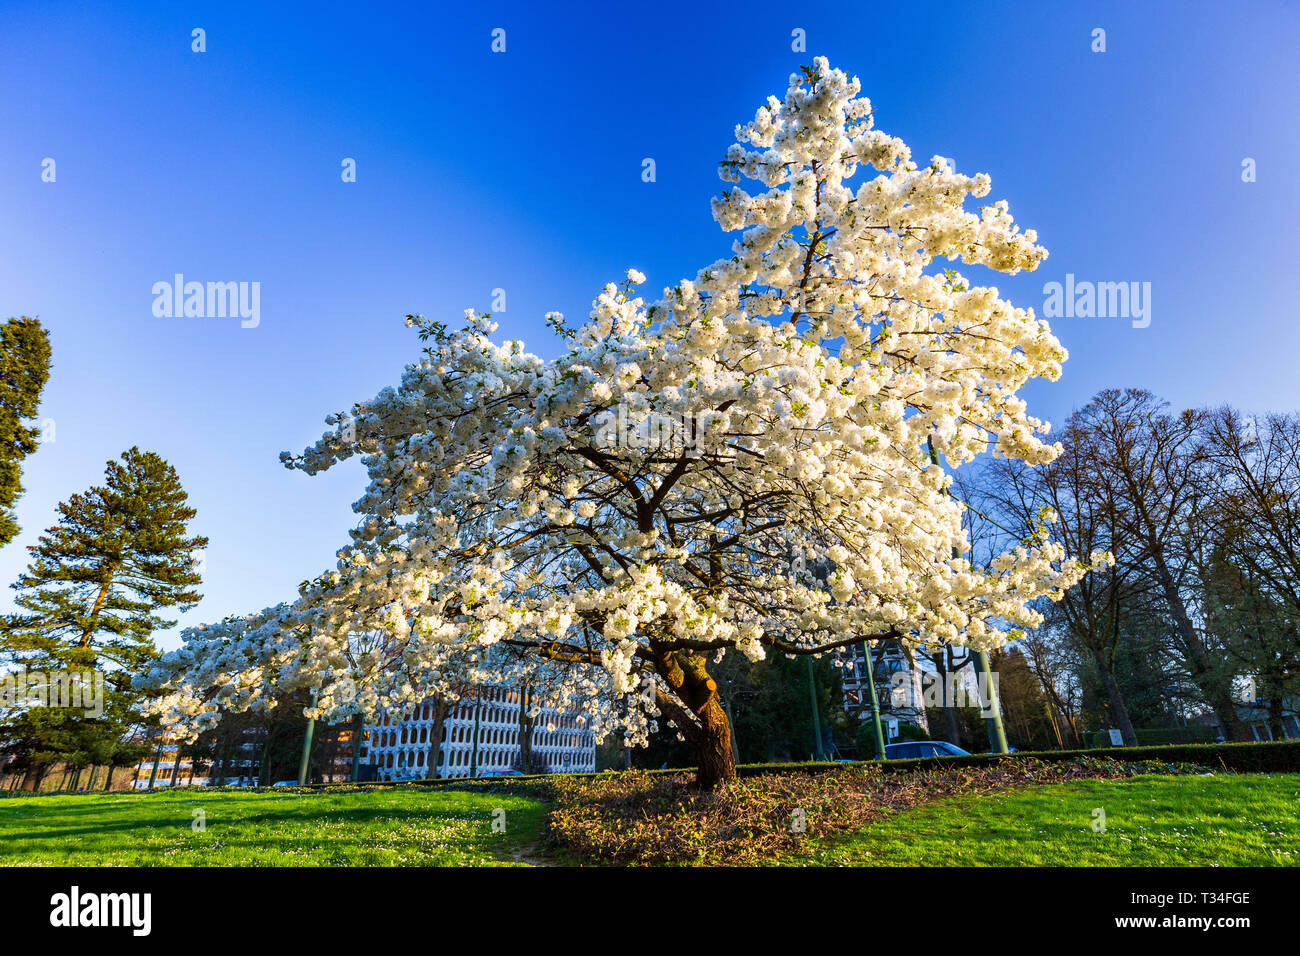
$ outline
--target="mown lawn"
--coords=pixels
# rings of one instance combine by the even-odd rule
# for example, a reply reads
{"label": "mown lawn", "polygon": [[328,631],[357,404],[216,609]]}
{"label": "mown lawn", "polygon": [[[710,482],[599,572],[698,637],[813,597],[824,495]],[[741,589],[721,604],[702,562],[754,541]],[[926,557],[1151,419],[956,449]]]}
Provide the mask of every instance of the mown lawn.
{"label": "mown lawn", "polygon": [[[1140,776],[1118,780],[1082,780],[991,795],[948,799],[918,806],[848,835],[815,842],[812,857],[776,861],[801,865],[898,866],[1197,866],[1300,865],[1300,774],[1218,774],[1211,776]],[[1094,830],[1098,807],[1104,811],[1105,833]]]}
{"label": "mown lawn", "polygon": [[[546,806],[527,797],[398,786],[317,792],[177,790],[143,794],[126,793],[0,798],[0,865],[261,866],[346,865],[376,866],[507,865],[544,861],[535,849]],[[1090,779],[939,799],[896,812],[863,829],[839,836],[808,839],[809,854],[790,854],[772,847],[742,859],[747,864],[822,865],[1029,866],[1300,865],[1300,774],[1216,774]],[[609,862],[551,851],[552,862]],[[1094,830],[1098,807],[1105,811],[1105,833]],[[683,813],[680,819],[660,826],[685,827],[695,818]],[[493,829],[494,816],[505,825],[504,833]]]}
{"label": "mown lawn", "polygon": [[[339,792],[235,791],[178,790],[144,794],[122,793],[0,798],[0,865],[147,866],[302,866],[306,865],[413,866],[518,865],[537,836],[544,810],[540,802],[516,796],[394,787]],[[504,833],[493,830],[494,811],[503,810]]]}

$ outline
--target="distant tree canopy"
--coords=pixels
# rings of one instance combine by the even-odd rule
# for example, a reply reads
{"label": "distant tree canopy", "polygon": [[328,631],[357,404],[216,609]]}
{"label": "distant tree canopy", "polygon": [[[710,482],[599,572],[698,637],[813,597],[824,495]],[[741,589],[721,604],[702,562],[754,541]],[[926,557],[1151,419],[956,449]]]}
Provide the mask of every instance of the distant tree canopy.
{"label": "distant tree canopy", "polygon": [[23,491],[20,476],[21,460],[36,450],[40,433],[38,428],[24,424],[24,419],[32,419],[37,413],[42,391],[48,379],[51,354],[48,336],[38,320],[26,317],[11,318],[0,327],[0,546],[9,543],[20,531],[12,508]]}
{"label": "distant tree canopy", "polygon": [[1046,612],[1045,626],[1028,641],[1028,665],[1059,714],[1091,713],[1094,723],[1119,729],[1128,745],[1139,743],[1136,728],[1173,729],[1207,708],[1228,739],[1253,739],[1243,715],[1254,709],[1274,737],[1282,737],[1300,691],[1300,415],[1279,413],[1256,418],[1231,408],[1174,410],[1147,390],[1107,388],[1071,416],[1060,436],[1064,452],[1053,462],[1030,469],[1010,460],[989,467],[968,499],[1009,538],[1035,530],[1051,513],[1054,529],[1072,554],[1104,548],[1116,562],[1088,576]]}

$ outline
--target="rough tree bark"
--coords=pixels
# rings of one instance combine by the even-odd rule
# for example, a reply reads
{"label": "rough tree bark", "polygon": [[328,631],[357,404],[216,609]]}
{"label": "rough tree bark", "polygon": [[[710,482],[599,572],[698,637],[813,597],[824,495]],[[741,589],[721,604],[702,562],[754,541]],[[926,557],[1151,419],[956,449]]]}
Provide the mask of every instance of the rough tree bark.
{"label": "rough tree bark", "polygon": [[957,669],[953,667],[954,657],[952,647],[946,647],[931,655],[931,660],[935,665],[940,685],[943,712],[945,717],[946,731],[949,742],[956,746],[961,746],[961,738],[956,709],[955,701],[948,699],[949,684],[947,675],[956,673]]}
{"label": "rough tree bark", "polygon": [[519,764],[520,773],[529,774],[534,772],[532,752],[532,740],[534,725],[534,720],[527,714],[531,704],[531,697],[528,685],[525,681],[521,686],[519,690],[518,736],[520,749]]}
{"label": "rough tree bark", "polygon": [[674,693],[670,695],[656,688],[656,704],[682,734],[696,752],[698,762],[696,784],[700,789],[712,790],[736,778],[735,758],[731,746],[730,726],[714,680],[707,674],[706,659],[690,651],[656,653],[656,669]]}
{"label": "rough tree bark", "polygon": [[1123,696],[1104,656],[1096,653],[1095,661],[1100,672],[1110,705],[1111,714],[1121,733],[1126,746],[1137,746],[1138,742]]}
{"label": "rough tree bark", "polygon": [[441,755],[441,747],[445,721],[449,710],[449,706],[444,695],[436,695],[433,699],[433,709],[428,751],[426,757],[426,768],[425,779],[436,779],[438,774],[438,767]]}

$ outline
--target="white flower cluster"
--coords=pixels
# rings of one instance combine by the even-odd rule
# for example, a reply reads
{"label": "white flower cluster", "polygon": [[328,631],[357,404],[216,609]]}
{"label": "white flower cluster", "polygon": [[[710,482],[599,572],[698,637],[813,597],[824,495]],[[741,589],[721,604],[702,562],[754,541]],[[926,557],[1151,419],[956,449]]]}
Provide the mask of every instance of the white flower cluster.
{"label": "white flower cluster", "polygon": [[[495,327],[471,313],[464,330],[432,333],[424,358],[300,456],[283,455],[287,465],[313,474],[358,454],[370,481],[355,509],[363,516],[335,572],[305,590],[296,606],[189,635],[156,685],[180,688],[169,708],[177,720],[218,700],[243,705],[291,684],[321,688],[317,711],[333,715],[406,705],[472,681],[531,681],[553,699],[583,710],[598,734],[619,727],[633,743],[647,738],[665,697],[689,708],[673,681],[676,656],[818,652],[875,635],[993,647],[1010,627],[1034,627],[1042,620],[1030,602],[1057,597],[1102,556],[1073,559],[1044,536],[977,568],[958,556],[970,547],[948,473],[930,460],[931,447],[953,469],[987,452],[1042,464],[1058,454],[1016,393],[1031,377],[1057,379],[1066,353],[1042,320],[950,270],[933,271],[935,257],[1010,273],[1035,268],[1047,253],[1014,225],[1002,201],[968,212],[964,201],[989,193],[988,176],[962,176],[942,157],[918,167],[903,142],[879,132],[857,82],[820,59],[743,127],[721,167],[724,181],[756,180],[754,195],[734,185],[713,203],[721,228],[740,232],[731,252],[650,304],[633,294],[641,273],[602,290],[585,325],[567,334],[566,353],[549,361],[491,337]],[[690,452],[610,439],[623,428],[651,429],[666,418],[697,423]]]}

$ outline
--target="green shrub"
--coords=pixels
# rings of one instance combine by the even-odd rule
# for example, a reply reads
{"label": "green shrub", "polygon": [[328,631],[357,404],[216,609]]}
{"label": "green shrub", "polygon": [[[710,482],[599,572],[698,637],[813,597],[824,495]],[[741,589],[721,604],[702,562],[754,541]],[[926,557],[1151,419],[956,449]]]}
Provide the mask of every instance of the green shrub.
{"label": "green shrub", "polygon": [[[1185,727],[1140,729],[1135,730],[1139,746],[1156,746],[1207,743],[1214,743],[1215,731],[1211,727],[1199,725]],[[1086,733],[1089,748],[1108,748],[1112,746],[1108,731],[1100,730]]]}

